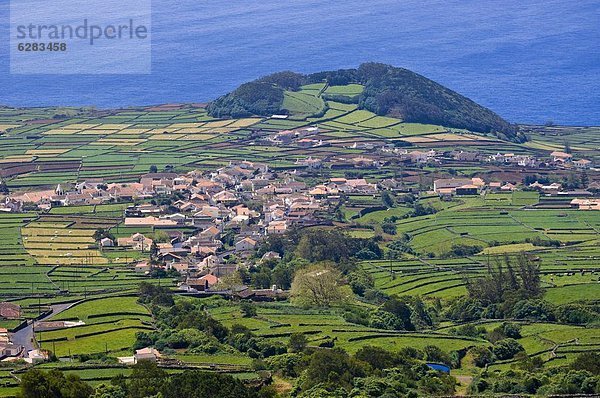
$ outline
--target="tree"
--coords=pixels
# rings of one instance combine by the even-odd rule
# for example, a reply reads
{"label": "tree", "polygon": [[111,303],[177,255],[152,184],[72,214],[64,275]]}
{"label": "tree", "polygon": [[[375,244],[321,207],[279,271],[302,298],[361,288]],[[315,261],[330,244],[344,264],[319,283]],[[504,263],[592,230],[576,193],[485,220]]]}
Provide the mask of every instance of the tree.
{"label": "tree", "polygon": [[398,363],[398,356],[393,354],[385,349],[379,347],[369,346],[364,346],[358,350],[354,356],[357,359],[370,365],[375,369],[379,369],[381,370],[393,367]]}
{"label": "tree", "polygon": [[373,277],[369,274],[363,269],[359,269],[348,274],[348,280],[351,288],[354,293],[360,296],[364,296],[366,291],[375,287]]}
{"label": "tree", "polygon": [[240,380],[228,375],[224,375],[214,372],[186,371],[180,374],[173,375],[161,390],[164,398],[245,398],[258,398],[258,394],[244,385]]}
{"label": "tree", "polygon": [[381,195],[382,202],[385,207],[390,208],[394,207],[395,203],[394,197],[393,196],[390,192],[386,190],[387,191],[383,191]]}
{"label": "tree", "polygon": [[126,398],[127,394],[125,390],[120,386],[110,385],[105,384],[101,384],[96,387],[94,394],[90,398]]}
{"label": "tree", "polygon": [[521,282],[521,288],[527,292],[528,296],[533,297],[538,296],[541,292],[540,266],[525,254],[522,254],[517,257],[518,272]]}
{"label": "tree", "polygon": [[158,171],[158,169],[156,165],[151,165],[149,169],[149,172],[152,173],[157,173]]}
{"label": "tree", "polygon": [[21,379],[20,390],[22,398],[87,398],[91,396],[94,390],[91,386],[84,382],[77,375],[71,375],[65,376],[61,371],[54,369],[48,372],[44,372],[37,369],[33,369],[26,372]]}
{"label": "tree", "polygon": [[572,363],[570,367],[575,370],[585,370],[595,375],[600,375],[600,353],[596,352],[583,352],[578,355]]}
{"label": "tree", "polygon": [[294,269],[294,265],[287,263],[289,264],[278,264],[274,269],[272,273],[272,282],[279,287],[283,289],[290,289],[293,279]]}
{"label": "tree", "polygon": [[542,321],[555,321],[554,306],[550,303],[543,300],[536,300],[526,299],[518,302],[513,306],[512,315],[515,319],[530,319]]}
{"label": "tree", "polygon": [[289,341],[288,346],[291,352],[303,352],[306,347],[308,343],[308,340],[306,336],[302,333],[291,333]]}
{"label": "tree", "polygon": [[506,337],[516,339],[521,338],[521,327],[519,324],[508,322],[506,322],[501,325],[503,332]]}
{"label": "tree", "polygon": [[301,387],[303,391],[307,390],[321,383],[327,389],[336,389],[340,387],[347,389],[351,388],[356,377],[362,377],[366,376],[366,369],[365,364],[349,356],[345,351],[338,349],[333,349],[329,350],[316,350],[311,357],[310,362],[302,378]]}
{"label": "tree", "polygon": [[496,357],[501,360],[510,359],[514,357],[518,352],[525,351],[521,344],[517,341],[511,338],[506,338],[495,343],[492,349],[493,352]]}
{"label": "tree", "polygon": [[271,269],[265,265],[260,265],[255,272],[251,272],[251,282],[254,287],[259,288],[270,288],[272,284],[273,278]]}
{"label": "tree", "polygon": [[340,282],[343,276],[329,262],[322,262],[310,267],[303,269],[297,271],[291,287],[291,294],[292,300],[301,305],[327,307],[340,302],[344,299],[344,294]]}
{"label": "tree", "polygon": [[390,235],[396,235],[397,231],[397,227],[395,222],[390,221],[386,219],[381,225],[383,232]]}
{"label": "tree", "polygon": [[254,305],[248,302],[243,302],[240,307],[241,313],[242,311],[242,316],[247,318],[256,316],[258,314]]}
{"label": "tree", "polygon": [[0,183],[0,194],[8,195],[9,193],[9,189],[5,181],[3,180],[1,180]]}
{"label": "tree", "polygon": [[398,318],[402,325],[402,329],[407,330],[415,330],[415,326],[413,324],[411,319],[412,311],[411,307],[405,302],[395,298],[392,298],[385,302],[381,309],[394,315]]}
{"label": "tree", "polygon": [[489,364],[493,363],[494,359],[494,355],[491,350],[486,347],[481,346],[477,346],[470,349],[467,353],[472,357],[474,365],[482,368]]}
{"label": "tree", "polygon": [[303,233],[296,249],[298,255],[307,260],[313,262],[329,260],[337,262],[350,257],[350,251],[348,245],[349,237],[337,230],[330,230],[316,229],[314,230],[308,230]]}
{"label": "tree", "polygon": [[158,258],[160,251],[156,242],[154,241],[152,241],[152,243],[150,247],[150,256],[151,260],[155,260],[158,259]]}
{"label": "tree", "polygon": [[236,271],[232,273],[221,278],[217,284],[216,289],[224,290],[227,291],[232,290],[244,284],[243,283],[240,273]]}
{"label": "tree", "polygon": [[158,305],[167,306],[172,306],[174,303],[174,301],[171,290],[167,287],[161,286],[157,286],[153,284],[146,282],[141,282],[138,289],[139,300],[141,303]]}
{"label": "tree", "polygon": [[431,362],[442,363],[447,365],[451,365],[451,359],[449,355],[437,346],[432,345],[424,346],[425,358],[426,360]]}
{"label": "tree", "polygon": [[94,232],[93,237],[96,242],[100,241],[104,238],[108,238],[114,241],[115,239],[114,235],[112,235],[109,231],[102,228],[99,228]]}
{"label": "tree", "polygon": [[581,188],[585,189],[588,187],[589,183],[589,177],[586,171],[584,170],[583,170],[580,176],[580,182]]}
{"label": "tree", "polygon": [[146,360],[142,360],[135,364],[129,380],[129,394],[131,398],[142,398],[154,396],[160,392],[161,392],[167,380],[168,374],[157,366],[156,363]]}
{"label": "tree", "polygon": [[25,373],[21,379],[20,387],[20,391],[23,398],[49,398],[54,396],[51,391],[51,387],[43,372],[37,369],[32,369]]}

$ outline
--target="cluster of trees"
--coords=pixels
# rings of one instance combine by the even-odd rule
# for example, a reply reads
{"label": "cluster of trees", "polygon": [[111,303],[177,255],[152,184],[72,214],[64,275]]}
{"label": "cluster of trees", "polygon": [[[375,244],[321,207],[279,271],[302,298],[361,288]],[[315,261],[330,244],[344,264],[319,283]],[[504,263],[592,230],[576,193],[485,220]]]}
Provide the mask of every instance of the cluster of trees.
{"label": "cluster of trees", "polygon": [[412,238],[408,233],[404,233],[400,238],[388,244],[386,253],[384,258],[392,260],[396,259],[400,259],[404,257],[404,253],[412,255],[416,254],[415,250],[410,246],[410,242]]}
{"label": "cluster of trees", "polygon": [[65,375],[57,369],[46,372],[35,369],[30,370],[23,375],[20,387],[20,397],[25,398],[145,398],[149,397],[160,398],[204,398],[208,397],[217,398],[267,398],[274,397],[274,392],[266,387],[262,389],[249,387],[239,380],[231,376],[222,374],[196,371],[188,371],[178,374],[172,375],[148,361],[141,361],[135,365],[129,378],[125,378],[122,374],[113,378],[110,383],[103,383],[94,388],[73,375]]}
{"label": "cluster of trees", "polygon": [[484,247],[477,245],[453,244],[451,248],[448,252],[442,254],[441,258],[464,257],[472,255],[479,253],[483,250]]}
{"label": "cluster of trees", "polygon": [[456,321],[473,321],[483,319],[511,319],[550,322],[557,321],[561,323],[578,325],[593,324],[600,322],[600,309],[595,303],[572,303],[556,305],[539,298],[526,298],[516,301],[512,298],[504,302],[491,304],[472,297],[461,297],[450,302],[442,314],[444,318]]}
{"label": "cluster of trees", "polygon": [[171,290],[167,287],[156,286],[156,285],[146,282],[141,282],[138,288],[138,301],[143,304],[149,305],[160,306],[170,306],[174,305],[174,301],[173,296]]}
{"label": "cluster of trees", "polygon": [[257,288],[269,288],[274,285],[286,290],[290,288],[292,283],[295,270],[303,267],[308,264],[305,260],[299,259],[293,259],[289,261],[279,261],[271,259],[260,262],[258,265],[247,270],[241,268],[240,273],[242,281]]}
{"label": "cluster of trees", "polygon": [[271,75],[243,85],[234,91],[211,102],[207,108],[212,117],[244,117],[252,115],[268,116],[284,111],[282,107],[285,90],[298,90],[301,85],[326,81],[332,85],[344,85],[355,83],[365,85],[365,90],[356,98],[334,97],[343,102],[357,102],[360,108],[369,110],[377,114],[398,117],[408,122],[429,123],[481,132],[495,132],[500,138],[523,142],[526,138],[515,127],[490,110],[447,88],[409,70],[378,63],[365,63],[358,68],[316,73],[311,75],[303,75],[291,72],[283,72]]}
{"label": "cluster of trees", "polygon": [[89,385],[81,380],[78,376],[71,374],[65,376],[61,371],[55,369],[45,372],[35,368],[28,371],[21,377],[20,390],[21,397],[26,398],[85,398],[89,397],[94,393],[94,389]]}
{"label": "cluster of trees", "polygon": [[[184,349],[190,353],[202,353],[207,354],[243,352],[254,358],[262,358],[287,352],[286,346],[277,342],[259,337],[243,326],[235,324],[228,328],[208,314],[206,310],[208,305],[224,305],[223,299],[215,297],[212,301],[208,300],[200,301],[192,299],[182,299],[175,301],[166,289],[145,283],[140,288],[139,301],[149,306],[157,326],[157,331],[137,333],[134,348],[137,349],[149,346],[153,346],[162,351]],[[256,315],[256,311],[251,303],[243,303],[242,310],[244,316],[249,317]]]}
{"label": "cluster of trees", "polygon": [[519,353],[527,357],[528,357],[522,345],[516,340],[512,338],[505,338],[495,342],[491,347],[478,346],[471,348],[468,352],[472,359],[475,366],[483,368],[490,364],[491,364],[498,360],[507,360],[515,358]]}
{"label": "cluster of trees", "polygon": [[285,234],[269,236],[258,252],[258,256],[270,251],[278,253],[287,261],[299,258],[312,262],[325,261],[333,261],[345,270],[353,268],[353,259],[379,259],[383,258],[383,252],[379,246],[376,238],[354,238],[339,229],[331,229],[312,228],[300,230],[293,229]]}
{"label": "cluster of trees", "polygon": [[[375,328],[389,330],[403,330],[410,331],[431,329],[439,318],[440,306],[440,302],[427,303],[419,297],[406,296],[398,297],[390,297],[380,294],[372,300],[382,304],[375,310],[369,310],[358,308],[349,308],[344,314],[344,318],[349,322],[355,323]],[[367,295],[366,298],[372,298]]]}
{"label": "cluster of trees", "polygon": [[284,96],[284,87],[276,86],[266,81],[255,81],[242,85],[234,91],[213,101],[207,106],[207,110],[212,117],[223,118],[229,117],[234,118],[240,118],[254,115],[267,116],[280,113],[283,104]]}
{"label": "cluster of trees", "polygon": [[362,295],[368,290],[374,290],[374,284],[357,268],[357,261],[364,259],[380,259],[384,254],[375,239],[352,238],[340,230],[308,229],[300,231],[293,230],[286,234],[269,237],[263,246],[258,252],[259,256],[269,251],[277,252],[284,258],[279,261],[273,260],[263,261],[257,266],[242,272],[242,280],[260,288],[265,288],[274,284],[285,289],[291,288],[293,298],[297,304],[304,306],[319,306],[326,307],[343,302],[351,294],[345,283],[351,281],[352,290]]}
{"label": "cluster of trees", "polygon": [[[283,377],[297,379],[290,394],[299,398],[337,398],[375,396],[409,397],[454,394],[456,380],[448,374],[433,370],[425,365],[424,361],[439,362],[449,356],[435,346],[426,347],[423,351],[408,347],[398,352],[391,352],[379,347],[365,346],[352,355],[339,348],[327,349],[307,348],[305,335],[297,334],[290,339],[289,352],[273,355],[264,360],[256,360],[254,365],[257,370],[268,369]],[[141,361],[134,366],[130,376],[117,375],[108,383],[103,383],[94,388],[72,375],[65,375],[57,369],[46,372],[35,369],[26,372],[22,377],[20,396],[27,398],[142,398],[146,397],[167,398],[175,397],[252,398],[271,398],[278,395],[272,386],[248,386],[239,380],[227,375],[197,371],[187,371],[177,374],[170,374],[149,361]],[[239,326],[240,332],[235,334],[237,344],[243,346],[251,343],[251,332]]]}
{"label": "cluster of trees", "polygon": [[595,395],[600,393],[600,354],[593,352],[580,353],[569,366],[559,366],[546,369],[542,367],[540,362],[525,355],[520,355],[513,369],[499,373],[484,371],[481,376],[475,379],[470,387],[470,392],[474,394],[507,394],[514,395],[533,394],[542,396],[559,395],[586,394]]}
{"label": "cluster of trees", "polygon": [[302,398],[337,398],[374,396],[375,397],[409,397],[452,394],[457,381],[451,376],[431,369],[424,364],[423,360],[436,361],[439,353],[446,355],[438,348],[433,346],[423,351],[407,348],[397,352],[391,352],[379,347],[365,346],[352,355],[339,348],[327,349],[308,349],[271,357],[264,361],[264,366],[284,377],[298,378],[290,395]]}
{"label": "cluster of trees", "polygon": [[549,185],[554,182],[559,183],[566,189],[587,189],[589,182],[589,177],[586,171],[584,170],[579,173],[570,173],[565,175],[561,178],[550,178],[544,175],[533,174],[524,176],[523,180],[524,186],[529,186],[537,181],[541,184]]}
{"label": "cluster of trees", "polygon": [[[514,303],[520,300],[525,299],[538,297],[541,293],[540,265],[537,259],[525,254],[521,254],[512,259],[509,255],[504,256],[503,261],[496,261],[496,265],[488,264],[486,276],[481,277],[471,278],[467,279],[467,288],[470,297],[479,300],[486,305],[505,303],[505,302]],[[514,265],[513,260],[517,260]]]}
{"label": "cluster of trees", "polygon": [[384,254],[375,239],[353,238],[340,230],[308,229],[301,232],[295,251],[296,255],[311,262],[326,261],[332,261],[339,264],[343,263],[348,263],[351,258],[363,259],[380,259]]}

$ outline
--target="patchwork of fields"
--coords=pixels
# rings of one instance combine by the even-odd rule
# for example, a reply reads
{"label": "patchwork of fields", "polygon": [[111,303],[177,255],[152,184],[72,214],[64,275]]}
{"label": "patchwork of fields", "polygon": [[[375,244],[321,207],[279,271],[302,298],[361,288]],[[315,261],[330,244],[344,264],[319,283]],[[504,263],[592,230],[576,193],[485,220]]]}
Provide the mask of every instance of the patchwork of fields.
{"label": "patchwork of fields", "polygon": [[349,147],[358,144],[403,142],[418,148],[451,148],[462,145],[478,147],[483,153],[496,151],[499,145],[508,150],[523,152],[524,148],[489,137],[434,125],[404,123],[398,119],[379,116],[364,110],[358,110],[356,104],[348,104],[322,99],[334,96],[351,97],[362,91],[362,85],[339,86],[310,85],[288,95],[285,102],[292,114],[289,119],[251,118],[221,120],[210,117],[203,108],[191,106],[119,110],[110,112],[93,112],[86,110],[45,108],[37,110],[0,109],[0,171],[10,188],[23,188],[54,185],[101,177],[108,182],[134,180],[154,165],[161,169],[171,166],[181,169],[213,169],[230,161],[250,159],[266,162],[274,169],[293,168],[297,160],[308,157],[305,149],[290,145],[276,147],[264,142],[257,144],[252,136],[255,131],[266,133],[318,124],[321,132],[313,138],[323,141],[323,146],[311,149],[311,157],[323,157],[366,152]]}
{"label": "patchwork of fields", "polygon": [[38,340],[42,347],[53,350],[60,357],[69,357],[73,355],[111,353],[115,355],[119,354],[130,355],[136,333],[145,330],[153,330],[150,314],[147,309],[137,303],[137,297],[129,296],[94,299],[84,301],[55,316],[51,317],[48,321],[70,321],[74,322],[83,321],[85,325],[41,332]]}
{"label": "patchwork of fields", "polygon": [[[342,165],[319,170],[302,180],[313,185],[334,177],[364,178],[370,183],[393,178],[414,191],[396,195],[394,206],[382,211],[382,194],[353,193],[343,197],[334,224],[355,238],[372,239],[383,254],[357,263],[373,280],[375,290],[390,296],[418,296],[429,302],[444,302],[467,294],[467,279],[487,274],[489,265],[501,258],[527,252],[540,264],[543,298],[554,305],[597,301],[600,296],[600,212],[575,210],[560,204],[563,198],[546,198],[535,192],[493,193],[449,199],[426,194],[429,183],[439,174],[469,176],[491,171],[484,166],[457,162],[439,167],[434,164],[398,165],[392,154],[390,162],[364,169],[345,162],[373,154],[375,146],[386,145],[424,150],[476,149],[482,155],[508,151],[518,154],[537,154],[562,149],[561,139],[585,157],[597,158],[597,128],[531,128],[531,140],[524,145],[501,141],[497,137],[437,125],[409,123],[360,109],[354,101],[364,88],[360,85],[328,86],[324,83],[304,86],[297,92],[285,92],[284,103],[290,117],[213,119],[203,107],[190,105],[103,111],[62,108],[24,110],[0,108],[0,178],[11,191],[30,190],[100,178],[106,183],[136,181],[154,165],[159,170],[212,171],[231,162],[246,160],[267,163],[274,172],[299,169],[300,160],[334,158]],[[43,320],[53,322],[83,322],[75,327],[64,325],[36,332],[35,339],[41,346],[74,363],[42,365],[62,369],[95,384],[131,370],[112,363],[90,369],[76,362],[81,356],[131,356],[137,333],[156,330],[152,314],[134,297],[141,280],[160,285],[161,281],[137,274],[131,265],[149,255],[120,247],[100,249],[93,235],[100,228],[118,238],[138,232],[150,235],[156,232],[151,227],[130,227],[123,224],[123,212],[132,203],[55,207],[47,212],[0,213],[0,296],[22,306],[22,319],[0,321],[0,327],[14,328],[54,307],[73,304]],[[353,310],[375,311],[377,306],[363,297],[328,309],[304,309],[287,302],[255,304],[256,315],[244,316],[240,303],[222,301],[216,306],[208,302],[205,312],[227,327],[240,324],[267,341],[287,344],[292,333],[304,333],[310,347],[333,341],[351,354],[368,345],[396,351],[405,347],[422,349],[433,344],[447,352],[491,345],[489,340],[449,333],[457,325],[448,322],[416,332],[384,330],[349,321],[346,315]],[[545,322],[519,322],[523,328],[520,342],[530,356],[543,358],[551,366],[565,364],[580,352],[600,350],[598,328]],[[193,367],[224,370],[244,379],[257,379],[254,360],[241,352],[202,353],[171,349],[164,355]],[[319,143],[308,150],[297,142],[279,143],[271,137],[280,131],[318,125],[319,131],[309,138]],[[15,381],[7,371],[0,372],[0,396],[14,394]],[[497,361],[490,370],[509,370],[514,361]],[[500,322],[483,321],[472,324],[492,331]],[[415,202],[432,211],[415,216]],[[392,257],[393,245],[400,243],[401,250]],[[174,286],[174,280],[168,278],[161,283]],[[413,196],[412,201],[401,201],[403,196]]]}

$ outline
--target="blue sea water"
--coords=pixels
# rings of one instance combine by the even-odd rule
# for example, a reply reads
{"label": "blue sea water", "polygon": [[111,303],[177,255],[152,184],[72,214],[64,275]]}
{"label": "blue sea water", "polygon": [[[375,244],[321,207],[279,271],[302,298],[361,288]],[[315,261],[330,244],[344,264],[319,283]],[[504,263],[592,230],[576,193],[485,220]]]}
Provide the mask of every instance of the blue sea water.
{"label": "blue sea water", "polygon": [[600,1],[528,0],[341,0],[336,2],[321,0],[237,0],[225,1],[203,0],[154,0],[152,22],[152,74],[145,75],[11,75],[9,69],[9,51],[8,0],[0,0],[0,35],[3,43],[0,47],[0,104],[17,106],[72,105],[92,105],[104,108],[179,102],[205,102],[233,89],[241,83],[280,70],[306,72],[355,67],[366,61],[378,61],[408,68],[449,87],[492,109],[510,121],[540,123],[553,119],[555,123],[579,125],[600,125]]}

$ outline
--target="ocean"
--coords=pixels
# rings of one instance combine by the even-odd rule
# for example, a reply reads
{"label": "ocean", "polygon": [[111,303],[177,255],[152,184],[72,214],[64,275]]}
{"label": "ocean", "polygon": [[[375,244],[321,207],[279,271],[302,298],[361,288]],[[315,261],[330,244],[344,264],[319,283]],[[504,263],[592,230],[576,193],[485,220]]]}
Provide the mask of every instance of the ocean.
{"label": "ocean", "polygon": [[152,74],[145,75],[11,75],[9,65],[9,6],[7,0],[0,0],[0,35],[4,44],[0,49],[0,104],[13,106],[90,105],[102,108],[182,102],[206,102],[233,89],[242,83],[276,71],[289,70],[306,73],[332,69],[357,67],[361,62],[376,61],[408,68],[440,83],[493,110],[511,122],[528,123],[543,123],[550,120],[557,124],[580,125],[600,125],[600,1],[458,0],[346,0],[334,2],[322,0],[234,0],[225,2],[209,0],[154,0],[152,6]]}

